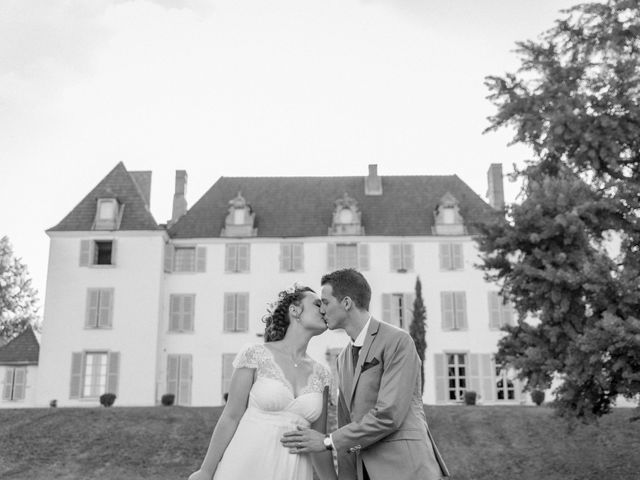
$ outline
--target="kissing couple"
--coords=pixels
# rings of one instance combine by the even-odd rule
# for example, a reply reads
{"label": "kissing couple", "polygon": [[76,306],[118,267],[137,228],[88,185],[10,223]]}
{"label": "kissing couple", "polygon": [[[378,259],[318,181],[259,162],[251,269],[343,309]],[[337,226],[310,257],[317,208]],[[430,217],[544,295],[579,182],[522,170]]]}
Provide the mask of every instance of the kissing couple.
{"label": "kissing couple", "polygon": [[[373,318],[369,312],[371,289],[363,274],[353,269],[342,269],[322,276],[320,296],[308,287],[298,286],[281,292],[265,319],[264,343],[248,345],[236,356],[227,403],[216,426],[200,469],[189,476],[189,480],[237,480],[255,478],[266,480],[313,480],[313,470],[321,480],[435,480],[449,477],[449,473],[430,433],[424,413],[421,390],[421,364],[413,341],[406,331]],[[310,340],[328,329],[345,329],[351,340],[337,358],[338,386],[338,430],[327,432],[327,417],[332,380],[330,370],[305,354]],[[338,471],[334,468],[334,453],[337,457]]]}

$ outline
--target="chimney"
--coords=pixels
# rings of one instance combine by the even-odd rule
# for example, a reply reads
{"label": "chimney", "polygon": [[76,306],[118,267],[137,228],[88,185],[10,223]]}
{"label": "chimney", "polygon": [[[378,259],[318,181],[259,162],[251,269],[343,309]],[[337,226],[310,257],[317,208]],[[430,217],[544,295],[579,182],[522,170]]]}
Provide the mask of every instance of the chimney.
{"label": "chimney", "polygon": [[187,181],[188,176],[186,170],[176,170],[175,190],[173,204],[171,223],[175,223],[178,219],[186,213],[187,209],[186,193]]}
{"label": "chimney", "polygon": [[488,187],[487,195],[490,205],[497,210],[503,210],[505,205],[504,196],[503,176],[502,171],[502,164],[498,163],[491,164],[487,173]]}
{"label": "chimney", "polygon": [[368,164],[369,173],[365,180],[365,195],[382,195],[383,192],[382,189],[381,177],[378,176],[377,169],[377,164]]}
{"label": "chimney", "polygon": [[131,171],[130,174],[138,188],[145,202],[147,209],[151,208],[150,207],[150,199],[151,187],[152,171]]}

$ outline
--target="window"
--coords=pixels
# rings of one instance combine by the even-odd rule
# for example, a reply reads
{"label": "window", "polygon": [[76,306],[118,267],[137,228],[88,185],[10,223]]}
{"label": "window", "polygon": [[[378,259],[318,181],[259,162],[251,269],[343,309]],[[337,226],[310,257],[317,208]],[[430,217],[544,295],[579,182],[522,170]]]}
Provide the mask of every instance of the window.
{"label": "window", "polygon": [[451,401],[463,401],[464,393],[467,388],[466,355],[464,354],[447,354],[447,373],[448,381],[447,394],[447,399]]}
{"label": "window", "polygon": [[250,267],[250,261],[249,244],[227,244],[226,248],[225,271],[236,273],[248,272]]}
{"label": "window", "polygon": [[383,308],[383,313],[382,317],[383,321],[404,329],[407,330],[412,319],[414,294],[408,293],[393,293],[389,294],[383,294],[382,302]]}
{"label": "window", "polygon": [[80,266],[111,266],[115,265],[116,244],[116,240],[111,239],[107,240],[81,240],[80,245]]}
{"label": "window", "polygon": [[285,243],[280,245],[280,271],[285,272],[297,272],[303,270],[303,243]]}
{"label": "window", "polygon": [[511,304],[507,302],[506,304],[498,292],[488,292],[489,312],[489,325],[491,330],[497,330],[509,325],[513,325],[514,321],[514,312]]}
{"label": "window", "polygon": [[248,329],[248,309],[249,293],[224,293],[224,332],[246,332]]}
{"label": "window", "polygon": [[192,355],[186,355],[170,354],[167,358],[167,392],[175,395],[175,404],[187,406],[191,404],[192,368]]}
{"label": "window", "polygon": [[466,300],[466,296],[465,292],[441,292],[442,322],[442,327],[444,331],[457,330],[467,330]]}
{"label": "window", "polygon": [[393,244],[390,246],[391,250],[391,270],[394,271],[403,272],[412,271],[414,267],[414,252],[412,244]]}
{"label": "window", "polygon": [[174,272],[195,272],[195,257],[196,251],[195,247],[175,247],[174,254]]}
{"label": "window", "polygon": [[183,273],[186,272],[205,272],[207,260],[206,258],[207,250],[205,246],[176,246],[170,243],[165,243],[164,271],[168,273],[175,272]]}
{"label": "window", "polygon": [[170,294],[170,305],[169,332],[192,332],[194,328],[195,294]]}
{"label": "window", "polygon": [[369,248],[368,244],[348,243],[332,243],[328,245],[328,270],[332,270],[344,268],[353,268],[361,270],[369,270]]}
{"label": "window", "polygon": [[107,199],[98,199],[94,227],[95,230],[114,230],[118,228],[120,216],[120,208],[117,200],[112,198]]}
{"label": "window", "polygon": [[90,352],[78,352],[72,354],[70,398],[96,398],[105,393],[112,393],[117,394],[120,359],[120,354],[116,352],[96,351]]}
{"label": "window", "polygon": [[85,328],[112,328],[114,293],[114,288],[106,288],[96,289],[90,288],[87,292],[87,304],[85,324]]}
{"label": "window", "polygon": [[27,371],[26,367],[6,367],[5,374],[5,378],[2,391],[2,400],[7,401],[21,401],[25,399],[26,381]]}
{"label": "window", "polygon": [[224,394],[229,392],[230,385],[232,376],[234,369],[233,364],[236,354],[230,353],[223,353],[222,356],[222,372],[221,393],[224,397]]}
{"label": "window", "polygon": [[111,265],[112,255],[112,241],[96,241],[95,244],[94,265]]}
{"label": "window", "polygon": [[515,391],[514,384],[513,380],[509,376],[507,370],[496,367],[495,370],[497,382],[496,383],[496,396],[497,400],[515,400]]}
{"label": "window", "polygon": [[463,269],[463,255],[462,244],[456,243],[442,243],[440,246],[440,270],[459,270]]}

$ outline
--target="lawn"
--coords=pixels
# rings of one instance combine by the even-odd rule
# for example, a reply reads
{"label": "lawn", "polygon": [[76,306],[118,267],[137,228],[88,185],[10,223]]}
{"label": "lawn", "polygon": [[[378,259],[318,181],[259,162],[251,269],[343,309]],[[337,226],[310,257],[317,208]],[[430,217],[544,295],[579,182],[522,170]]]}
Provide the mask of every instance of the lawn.
{"label": "lawn", "polygon": [[[81,479],[86,480],[165,480],[186,479],[189,473],[198,466],[206,449],[211,432],[220,413],[220,408],[191,408],[169,407],[134,408],[115,407],[82,409],[71,408],[0,410],[0,478],[7,480]],[[427,406],[426,411],[432,431],[455,480],[590,480],[638,478],[640,468],[640,422],[628,422],[637,412],[630,409],[619,409],[600,421],[599,425],[579,426],[571,433],[563,421],[555,417],[550,409],[533,407]]]}

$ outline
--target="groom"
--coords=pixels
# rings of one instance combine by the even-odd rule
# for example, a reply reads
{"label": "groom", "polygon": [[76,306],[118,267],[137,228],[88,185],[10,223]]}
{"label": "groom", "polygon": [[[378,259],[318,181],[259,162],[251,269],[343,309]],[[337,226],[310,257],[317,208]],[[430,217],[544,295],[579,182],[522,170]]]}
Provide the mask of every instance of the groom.
{"label": "groom", "polygon": [[425,418],[421,393],[420,361],[412,339],[405,331],[372,318],[368,311],[371,295],[370,286],[362,274],[352,269],[343,269],[322,276],[321,310],[329,329],[344,329],[352,340],[340,354],[337,360],[339,387],[338,412],[338,429],[326,436],[314,430],[304,429],[285,433],[281,442],[294,453],[307,453],[335,449],[337,453],[340,480],[381,480],[385,479],[404,480],[434,480],[448,477],[449,473],[434,443]]}

